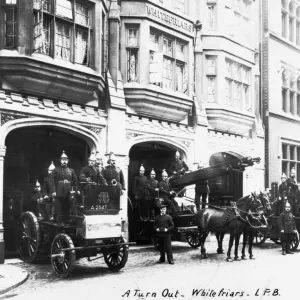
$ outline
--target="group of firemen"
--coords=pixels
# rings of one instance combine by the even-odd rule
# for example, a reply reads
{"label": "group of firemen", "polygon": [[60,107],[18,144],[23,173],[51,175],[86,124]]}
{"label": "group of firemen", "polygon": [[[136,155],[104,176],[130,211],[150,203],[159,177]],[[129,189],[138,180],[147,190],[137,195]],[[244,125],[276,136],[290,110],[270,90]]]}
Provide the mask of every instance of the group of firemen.
{"label": "group of firemen", "polygon": [[122,194],[122,190],[125,190],[125,180],[121,169],[116,166],[116,159],[113,153],[109,154],[108,165],[103,168],[103,160],[96,154],[92,153],[88,160],[88,165],[83,167],[80,172],[79,179],[77,177],[74,170],[68,166],[69,159],[64,150],[59,160],[60,162],[60,166],[54,167],[53,161],[48,169],[48,175],[44,180],[42,187],[37,180],[32,197],[32,203],[36,204],[36,208],[39,220],[45,220],[56,221],[63,226],[69,217],[70,201],[74,196],[76,194],[80,195],[80,191],[78,188],[78,183],[92,183],[106,185],[116,185],[120,190],[120,194]]}
{"label": "group of firemen", "polygon": [[295,220],[293,215],[291,211],[295,211],[295,207],[297,202],[298,192],[298,184],[296,180],[296,172],[293,167],[290,172],[290,176],[288,179],[283,172],[281,179],[281,183],[278,188],[278,198],[275,204],[277,214],[280,206],[284,206],[284,211],[280,215],[278,220],[278,224],[281,232],[282,250],[282,255],[291,254],[294,253],[290,250],[290,246],[293,240],[293,235],[297,232]]}

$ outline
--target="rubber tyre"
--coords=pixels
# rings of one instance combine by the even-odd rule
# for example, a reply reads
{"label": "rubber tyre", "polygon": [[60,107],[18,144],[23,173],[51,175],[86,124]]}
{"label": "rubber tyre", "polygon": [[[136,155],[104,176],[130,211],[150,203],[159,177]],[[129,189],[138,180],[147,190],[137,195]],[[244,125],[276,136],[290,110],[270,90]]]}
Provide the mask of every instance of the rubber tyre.
{"label": "rubber tyre", "polygon": [[189,245],[193,248],[198,248],[201,244],[200,234],[198,233],[187,233],[186,235],[186,239]]}
{"label": "rubber tyre", "polygon": [[[54,239],[51,246],[51,261],[52,267],[56,275],[60,278],[64,278],[68,277],[74,268],[74,263],[76,259],[76,257],[75,250],[71,250],[61,251],[61,249],[66,248],[74,248],[74,244],[71,238],[71,237],[66,234],[62,233],[59,233]],[[58,253],[62,255],[62,257],[57,257]]]}
{"label": "rubber tyre", "polygon": [[103,251],[104,259],[105,262],[110,269],[114,271],[118,271],[124,267],[125,266],[128,259],[128,252],[129,248],[128,245],[124,245],[118,246],[119,243],[123,243],[126,242],[125,238],[122,238],[117,241],[112,241],[108,242],[111,244],[115,243],[117,247],[108,248]]}
{"label": "rubber tyre", "polygon": [[32,212],[27,211],[22,213],[19,220],[18,225],[17,246],[17,250],[21,258],[24,262],[31,263],[35,260],[39,252],[40,245],[41,241],[41,237],[40,228],[37,218]]}

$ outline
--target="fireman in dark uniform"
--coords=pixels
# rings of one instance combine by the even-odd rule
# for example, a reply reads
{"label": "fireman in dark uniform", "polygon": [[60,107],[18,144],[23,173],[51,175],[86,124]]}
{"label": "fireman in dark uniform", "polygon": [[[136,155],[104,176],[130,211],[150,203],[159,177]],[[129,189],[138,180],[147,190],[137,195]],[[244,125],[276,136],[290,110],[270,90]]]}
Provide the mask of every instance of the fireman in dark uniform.
{"label": "fireman in dark uniform", "polygon": [[47,203],[47,200],[44,200],[43,195],[41,191],[41,186],[38,180],[37,180],[35,185],[34,190],[32,194],[32,204],[33,202],[35,206],[36,204],[37,215],[38,215],[37,219],[39,220],[43,220],[48,218],[48,215],[46,207]]}
{"label": "fireman in dark uniform", "polygon": [[291,204],[292,210],[293,211],[295,210],[296,200],[297,202],[298,190],[298,186],[295,176],[296,178],[296,172],[294,168],[292,168],[290,172],[290,178],[287,179],[287,189],[288,187],[287,194],[287,199],[290,204]]}
{"label": "fireman in dark uniform", "polygon": [[149,218],[155,219],[154,218],[154,209],[155,199],[158,195],[159,189],[158,185],[158,181],[155,179],[156,175],[156,174],[153,168],[152,169],[150,173],[150,177],[148,180],[147,184],[148,194],[146,198],[146,204]]}
{"label": "fireman in dark uniform", "polygon": [[172,251],[171,240],[171,236],[170,231],[174,228],[174,224],[171,216],[167,214],[166,213],[166,205],[161,205],[160,210],[160,215],[156,216],[154,223],[154,229],[156,232],[156,236],[158,237],[160,256],[158,263],[162,263],[165,262],[165,254],[167,254],[167,257],[169,264],[174,264]]}
{"label": "fireman in dark uniform", "polygon": [[283,173],[281,177],[281,183],[278,188],[278,197],[277,201],[274,202],[275,212],[276,216],[280,214],[280,207],[284,208],[285,204],[287,200],[288,188],[286,178],[287,180],[285,173]]}
{"label": "fireman in dark uniform", "polygon": [[60,158],[61,166],[55,168],[51,175],[51,185],[52,197],[55,197],[56,210],[57,218],[58,223],[62,226],[64,226],[66,221],[68,220],[69,214],[71,196],[75,193],[74,188],[77,182],[77,178],[75,173],[73,169],[69,168],[68,165],[69,160],[67,155],[63,152]]}
{"label": "fireman in dark uniform", "polygon": [[170,168],[170,172],[171,176],[178,176],[183,175],[187,170],[188,172],[188,167],[184,161],[180,159],[180,155],[179,151],[176,151],[175,156],[175,160],[171,163]]}
{"label": "fireman in dark uniform", "polygon": [[106,181],[108,185],[116,185],[118,186],[120,190],[120,194],[123,195],[122,190],[126,190],[124,176],[122,170],[118,167],[116,165],[116,159],[114,154],[112,152],[109,157],[108,164],[102,171],[102,175]]}
{"label": "fireman in dark uniform", "polygon": [[[197,182],[195,186],[195,203],[197,211],[199,211],[201,208],[204,209],[207,202],[210,190],[208,184],[208,180],[202,180],[198,182]],[[198,165],[198,169],[200,169],[204,168],[204,166],[200,164]]]}
{"label": "fireman in dark uniform", "polygon": [[164,202],[168,205],[170,214],[173,214],[178,211],[179,211],[179,207],[178,204],[174,198],[175,194],[176,195],[175,191],[173,191],[169,183],[168,179],[168,175],[165,169],[164,169],[162,173],[162,181],[159,182],[159,191],[163,192],[162,193],[161,196],[164,200]]}
{"label": "fireman in dark uniform", "polygon": [[134,177],[133,186],[133,193],[135,198],[138,202],[140,219],[143,220],[147,220],[147,216],[148,214],[146,210],[146,205],[145,200],[146,202],[146,197],[148,194],[148,188],[147,190],[148,182],[148,178],[144,175],[145,171],[145,169],[142,164],[139,170],[139,175]]}
{"label": "fireman in dark uniform", "polygon": [[282,251],[282,255],[285,255],[286,253],[290,254],[294,254],[290,249],[294,234],[296,234],[297,230],[296,231],[296,226],[293,214],[290,211],[291,207],[288,201],[285,205],[285,210],[284,212],[280,214],[278,221],[279,227],[281,231]]}
{"label": "fireman in dark uniform", "polygon": [[103,177],[102,175],[96,167],[95,165],[96,163],[96,157],[92,151],[91,155],[88,160],[88,165],[82,168],[80,172],[79,180],[82,182],[90,183],[94,183],[103,185],[107,185],[106,181]]}
{"label": "fireman in dark uniform", "polygon": [[49,220],[52,221],[54,220],[55,210],[55,200],[52,196],[51,192],[51,186],[50,182],[51,178],[51,174],[55,168],[53,161],[52,161],[48,169],[48,176],[44,178],[43,184],[42,187],[42,193],[44,201],[47,202],[46,207],[49,216]]}

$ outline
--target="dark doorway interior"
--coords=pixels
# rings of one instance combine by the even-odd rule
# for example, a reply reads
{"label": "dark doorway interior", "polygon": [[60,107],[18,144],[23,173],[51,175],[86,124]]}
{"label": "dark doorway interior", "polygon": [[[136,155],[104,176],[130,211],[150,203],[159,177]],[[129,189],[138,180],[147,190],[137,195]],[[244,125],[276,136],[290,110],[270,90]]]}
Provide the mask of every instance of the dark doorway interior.
{"label": "dark doorway interior", "polygon": [[[235,201],[243,196],[243,172],[232,172],[232,174],[224,176],[220,176],[216,178],[209,180],[210,194],[211,202],[217,205],[230,205],[230,201]],[[209,161],[209,165],[213,166],[225,163],[229,163],[237,158],[237,157],[229,153],[220,152],[211,156]]]}
{"label": "dark doorway interior", "polygon": [[81,168],[85,163],[90,150],[86,142],[76,136],[55,129],[50,127],[34,127],[30,128],[16,129],[9,134],[6,139],[6,155],[4,165],[4,208],[6,208],[9,199],[12,198],[14,199],[16,217],[29,206],[30,208],[30,197],[32,190],[38,177],[41,186],[44,178],[47,174],[49,166],[52,160],[57,167],[59,164],[59,158],[64,150],[69,157],[70,161],[69,165],[73,168],[78,176]]}

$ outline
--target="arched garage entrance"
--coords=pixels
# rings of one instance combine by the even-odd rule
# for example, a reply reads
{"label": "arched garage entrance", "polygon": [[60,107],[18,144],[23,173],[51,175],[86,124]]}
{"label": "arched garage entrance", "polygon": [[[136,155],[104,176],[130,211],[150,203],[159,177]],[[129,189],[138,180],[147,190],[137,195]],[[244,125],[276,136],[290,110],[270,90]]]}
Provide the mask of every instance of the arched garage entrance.
{"label": "arched garage entrance", "polygon": [[186,153],[182,150],[171,144],[159,141],[146,141],[133,145],[129,152],[129,159],[130,159],[128,171],[128,194],[130,201],[128,208],[129,236],[131,241],[141,242],[143,241],[149,243],[153,224],[148,221],[149,228],[142,222],[136,219],[136,214],[134,210],[135,205],[133,191],[132,193],[133,185],[133,181],[135,176],[139,175],[139,170],[142,163],[145,169],[145,176],[149,177],[149,174],[153,167],[156,173],[156,180],[160,181],[161,179],[162,170],[166,169],[170,176],[169,168],[177,149],[180,153],[182,159],[186,160]]}
{"label": "arched garage entrance", "polygon": [[[243,173],[235,171],[228,175],[222,176],[209,180],[210,194],[210,202],[217,205],[229,205],[231,201],[235,201],[243,196]],[[241,157],[236,154],[225,152],[220,152],[212,155],[209,160],[209,165],[212,166],[218,165],[226,163],[230,164],[235,159]]]}
{"label": "arched garage entrance", "polygon": [[0,264],[3,260],[3,255],[2,222],[6,223],[9,216],[7,212],[7,202],[10,198],[14,199],[15,208],[13,214],[16,220],[21,212],[30,207],[30,200],[31,192],[37,178],[38,178],[41,184],[46,174],[51,161],[54,161],[56,167],[59,163],[59,157],[64,149],[70,158],[70,165],[78,176],[81,167],[86,163],[86,159],[92,150],[99,150],[99,142],[97,137],[94,133],[83,127],[60,121],[46,120],[38,118],[28,119],[12,120],[0,127],[0,137],[5,145],[1,146],[0,185],[0,209],[3,213],[0,211]]}

